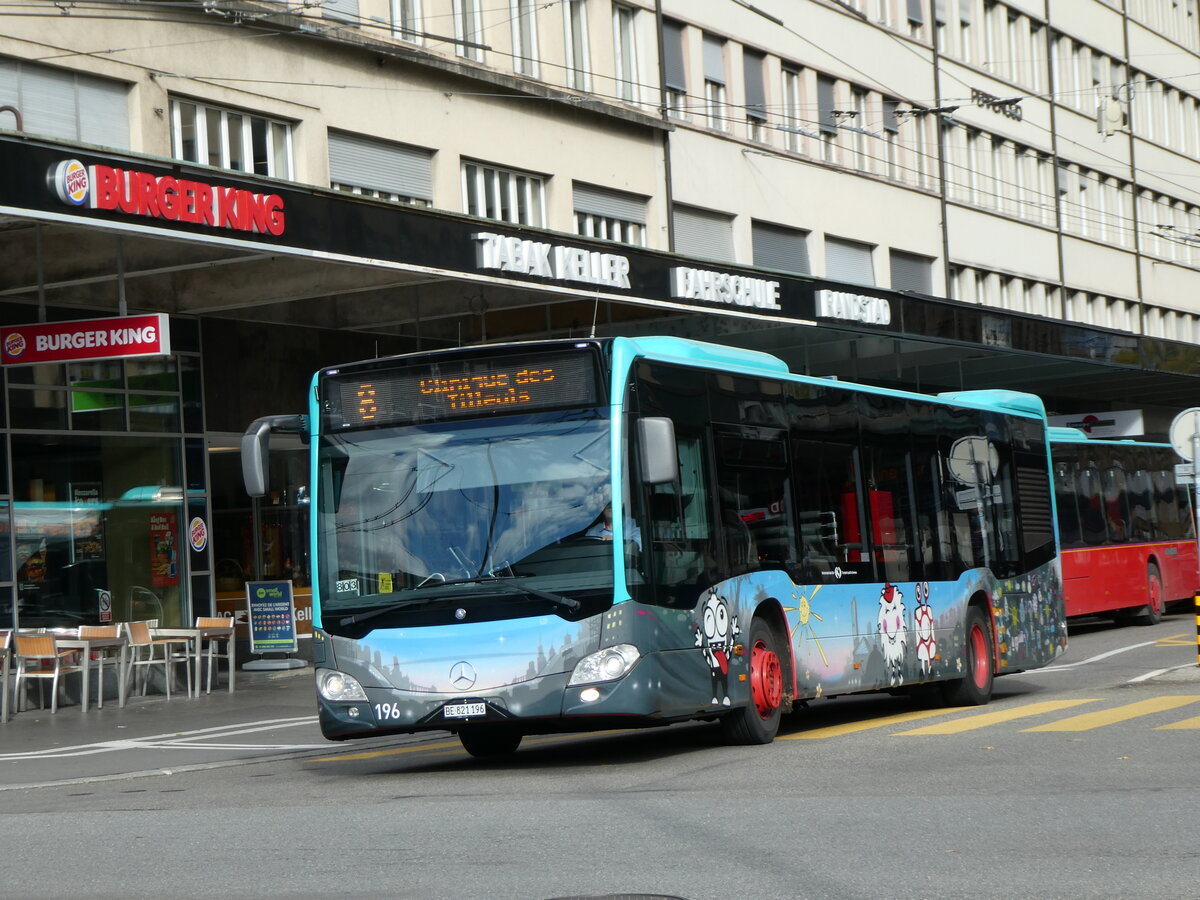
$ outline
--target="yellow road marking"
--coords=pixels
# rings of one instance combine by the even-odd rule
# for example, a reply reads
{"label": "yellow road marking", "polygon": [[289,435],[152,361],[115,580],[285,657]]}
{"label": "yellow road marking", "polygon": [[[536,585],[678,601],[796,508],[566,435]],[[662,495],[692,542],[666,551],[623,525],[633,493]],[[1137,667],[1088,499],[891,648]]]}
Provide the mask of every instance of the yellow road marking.
{"label": "yellow road marking", "polygon": [[1080,732],[1113,724],[1131,719],[1188,705],[1200,701],[1200,696],[1166,696],[1141,701],[1098,712],[1078,715],[1043,725],[1025,729],[1024,732]]}
{"label": "yellow road marking", "polygon": [[1186,719],[1170,724],[1159,726],[1153,730],[1200,730],[1200,716]]}
{"label": "yellow road marking", "polygon": [[1014,720],[1043,714],[1098,701],[1097,699],[1073,699],[1041,702],[964,717],[957,718],[950,721],[907,731],[899,732],[892,736],[915,736],[956,734]]}
{"label": "yellow road marking", "polygon": [[1191,635],[1183,634],[1184,635],[1172,636],[1160,639],[1156,643],[1157,646],[1194,646],[1198,643],[1196,637]]}
{"label": "yellow road marking", "polygon": [[778,740],[820,739],[855,733],[896,724],[944,715],[970,708],[969,706],[931,710],[921,710],[819,728],[793,734],[778,736]]}

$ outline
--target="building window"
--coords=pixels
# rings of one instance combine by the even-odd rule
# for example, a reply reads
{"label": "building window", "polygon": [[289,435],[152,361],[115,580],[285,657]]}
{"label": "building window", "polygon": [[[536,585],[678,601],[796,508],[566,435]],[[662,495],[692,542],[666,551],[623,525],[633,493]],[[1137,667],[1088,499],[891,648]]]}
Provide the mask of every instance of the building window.
{"label": "building window", "polygon": [[430,206],[432,202],[432,152],[421,148],[381,141],[372,138],[330,131],[328,141],[331,188],[352,193],[422,207]]}
{"label": "building window", "polygon": [[636,33],[635,29],[637,9],[614,3],[613,8],[613,21],[616,83],[618,96],[622,101],[637,102],[640,98]]}
{"label": "building window", "polygon": [[781,130],[786,134],[785,143],[786,149],[793,152],[802,152],[804,148],[802,138],[809,133],[805,128],[806,118],[803,103],[802,74],[800,70],[784,66],[782,70],[782,83],[783,105]]}
{"label": "building window", "polygon": [[762,54],[747,49],[743,51],[743,64],[746,118],[747,122],[747,135],[750,140],[760,142],[767,141],[766,125],[767,121],[767,111],[764,78],[763,74],[765,58]]}
{"label": "building window", "polygon": [[705,84],[706,121],[709,128],[724,131],[729,129],[726,106],[725,43],[721,38],[706,34],[703,38],[703,49]]}
{"label": "building window", "polygon": [[753,264],[757,267],[772,269],[801,274],[811,274],[811,269],[807,244],[808,232],[792,228],[756,221],[752,221]]}
{"label": "building window", "polygon": [[454,0],[454,25],[457,44],[456,51],[458,56],[481,63],[484,59],[482,25],[480,0]]}
{"label": "building window", "polygon": [[663,55],[667,111],[670,116],[682,119],[687,117],[687,79],[684,52],[683,25],[665,19],[662,28]]}
{"label": "building window", "polygon": [[733,217],[706,209],[676,205],[673,212],[675,252],[682,255],[724,262],[735,262],[735,255],[733,241]]}
{"label": "building window", "polygon": [[646,218],[646,199],[641,196],[583,184],[577,182],[574,186],[575,233],[593,238],[638,246],[645,246]]}
{"label": "building window", "polygon": [[511,15],[513,50],[513,65],[516,72],[531,77],[538,77],[538,59],[536,17],[537,6],[533,0],[511,0]]}
{"label": "building window", "polygon": [[891,289],[899,291],[910,291],[925,294],[933,294],[932,282],[933,258],[903,251],[892,249],[889,255],[891,283]]}
{"label": "building window", "polygon": [[545,224],[545,180],[542,176],[488,166],[480,163],[464,162],[462,168],[462,184],[464,208],[469,215],[517,224],[541,227]]}
{"label": "building window", "polygon": [[[130,148],[128,124],[127,87],[124,83],[12,59],[0,59],[0,105],[13,105],[21,111],[24,129],[27,133],[123,149]],[[11,116],[4,115],[3,127],[14,126]]]}
{"label": "building window", "polygon": [[568,0],[563,4],[564,18],[564,32],[568,79],[569,86],[577,90],[584,91],[590,90],[590,66],[587,24],[587,7],[586,0]]}
{"label": "building window", "polygon": [[356,22],[359,18],[359,5],[358,0],[326,0],[320,5],[324,15],[334,18]]}
{"label": "building window", "polygon": [[822,143],[822,159],[827,162],[838,162],[838,127],[834,112],[835,108],[835,80],[827,76],[818,75],[817,80],[818,106],[818,126]]}
{"label": "building window", "polygon": [[836,280],[865,285],[875,285],[875,278],[873,268],[873,246],[864,243],[827,236],[825,241],[826,261],[826,277]]}
{"label": "building window", "polygon": [[393,36],[400,40],[415,43],[421,43],[421,0],[391,0],[393,27]]}
{"label": "building window", "polygon": [[242,111],[221,108],[183,99],[171,99],[172,130],[172,153],[177,158],[200,164],[283,179],[293,178],[291,124]]}

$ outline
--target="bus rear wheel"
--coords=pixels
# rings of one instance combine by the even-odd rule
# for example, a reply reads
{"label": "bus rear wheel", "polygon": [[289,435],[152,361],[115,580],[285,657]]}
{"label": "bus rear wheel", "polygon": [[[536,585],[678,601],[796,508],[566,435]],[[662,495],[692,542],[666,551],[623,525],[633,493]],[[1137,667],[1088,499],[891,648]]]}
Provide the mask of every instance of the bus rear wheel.
{"label": "bus rear wheel", "polygon": [[750,703],[726,714],[721,718],[722,733],[727,743],[743,745],[771,743],[777,734],[783,709],[784,685],[783,673],[784,665],[780,656],[781,644],[775,629],[762,617],[754,617],[749,633]]}
{"label": "bus rear wheel", "polygon": [[515,752],[521,742],[523,736],[520,731],[509,726],[499,725],[463,727],[457,734],[465,750],[473,756],[483,758],[504,756]]}
{"label": "bus rear wheel", "polygon": [[965,625],[966,642],[963,659],[965,677],[945,682],[942,686],[942,693],[945,703],[952,706],[985,705],[990,701],[993,686],[992,645],[990,624],[983,610],[977,606],[970,606],[967,610]]}
{"label": "bus rear wheel", "polygon": [[1165,611],[1165,595],[1161,575],[1157,565],[1151,561],[1148,565],[1147,574],[1147,603],[1144,611],[1133,618],[1139,625],[1155,625],[1162,621]]}

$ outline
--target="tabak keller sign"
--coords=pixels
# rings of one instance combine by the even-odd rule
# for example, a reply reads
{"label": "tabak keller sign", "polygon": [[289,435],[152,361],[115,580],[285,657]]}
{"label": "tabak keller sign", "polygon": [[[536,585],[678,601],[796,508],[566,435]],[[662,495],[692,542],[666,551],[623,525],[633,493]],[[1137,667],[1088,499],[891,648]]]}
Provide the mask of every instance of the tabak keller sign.
{"label": "tabak keller sign", "polygon": [[25,365],[148,356],[169,355],[171,351],[168,318],[167,314],[151,314],[74,321],[8,326],[0,328],[0,365]]}
{"label": "tabak keller sign", "polygon": [[244,188],[217,185],[193,179],[101,164],[85,165],[77,159],[67,159],[52,165],[47,174],[47,184],[60,201],[67,206],[105,211],[133,217],[143,217],[167,222],[200,225],[219,229],[279,236],[285,232],[286,217],[283,199],[278,194],[256,193]]}

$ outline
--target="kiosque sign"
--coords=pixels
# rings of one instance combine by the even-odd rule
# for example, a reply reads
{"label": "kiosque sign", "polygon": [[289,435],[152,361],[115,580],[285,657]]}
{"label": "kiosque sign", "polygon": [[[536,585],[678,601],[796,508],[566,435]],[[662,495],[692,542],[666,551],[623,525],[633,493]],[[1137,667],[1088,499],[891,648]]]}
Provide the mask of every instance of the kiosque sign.
{"label": "kiosque sign", "polygon": [[0,362],[4,365],[22,365],[164,355],[170,354],[168,314],[142,315],[0,327]]}

